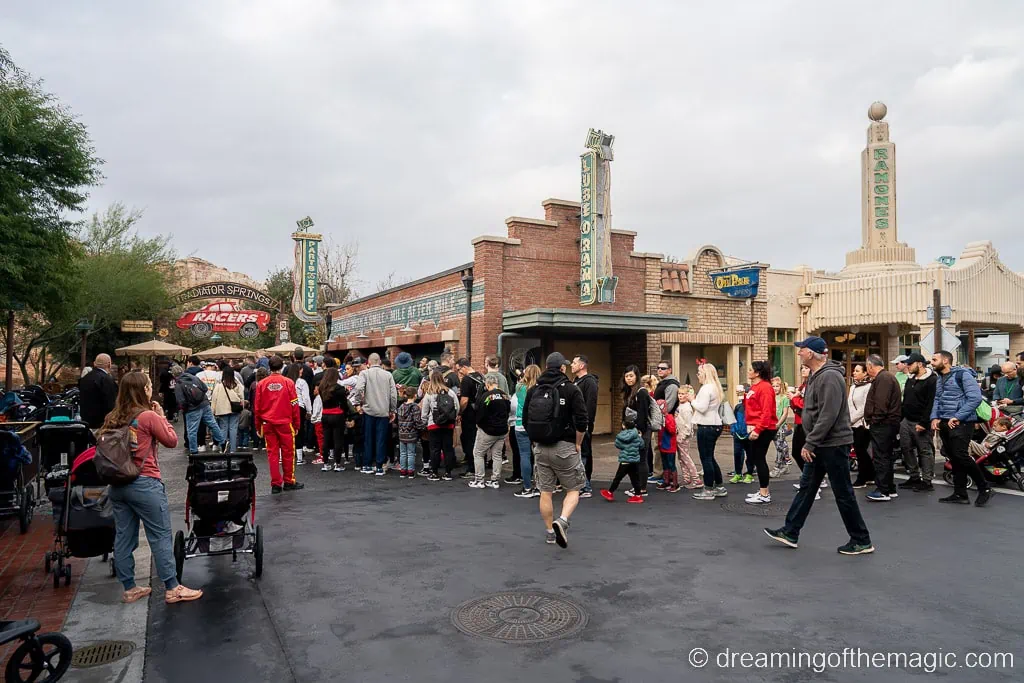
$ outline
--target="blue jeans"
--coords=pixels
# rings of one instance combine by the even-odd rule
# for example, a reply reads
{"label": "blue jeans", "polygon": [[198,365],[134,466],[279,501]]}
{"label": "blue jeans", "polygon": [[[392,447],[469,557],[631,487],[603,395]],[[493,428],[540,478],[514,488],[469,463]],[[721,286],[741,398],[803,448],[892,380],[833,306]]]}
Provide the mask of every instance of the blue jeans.
{"label": "blue jeans", "polygon": [[238,446],[242,448],[248,448],[250,444],[251,439],[252,431],[251,429],[238,429]]}
{"label": "blue jeans", "polygon": [[722,431],[722,426],[704,425],[697,425],[697,441],[700,458],[702,464],[704,484],[705,488],[714,488],[723,484],[722,472],[715,458],[715,445]]}
{"label": "blue jeans", "polygon": [[670,453],[660,452],[663,471],[676,472],[676,453]]}
{"label": "blue jeans", "polygon": [[238,430],[239,416],[236,412],[215,417],[221,431],[226,435],[229,445],[228,451],[232,453],[236,451],[238,439]]}
{"label": "blue jeans", "polygon": [[211,406],[207,403],[202,406],[189,411],[185,413],[185,421],[187,441],[190,453],[197,453],[197,436],[200,422],[204,423],[211,433],[216,444],[221,444],[226,440],[213,415]]}
{"label": "blue jeans", "polygon": [[520,466],[524,489],[533,488],[532,446],[529,437],[525,431],[515,430],[514,432],[516,437],[520,455]]}
{"label": "blue jeans", "polygon": [[790,507],[783,530],[790,536],[797,538],[814,503],[814,499],[820,485],[827,473],[837,507],[852,542],[863,545],[870,545],[870,535],[861,515],[850,479],[849,458],[850,445],[830,448],[820,447],[816,449],[813,462],[804,464],[800,480],[800,488]]}
{"label": "blue jeans", "polygon": [[364,414],[364,460],[369,465],[376,462],[376,468],[382,468],[387,458],[387,439],[390,426],[389,417],[378,417]]}
{"label": "blue jeans", "polygon": [[113,504],[116,533],[114,547],[114,558],[116,573],[126,591],[135,587],[135,563],[133,554],[138,545],[138,529],[140,518],[144,527],[159,577],[164,583],[166,590],[173,590],[178,584],[172,546],[172,533],[167,496],[162,480],[141,476],[130,484],[110,487],[110,498]]}
{"label": "blue jeans", "polygon": [[400,452],[399,468],[403,471],[415,471],[417,444],[416,442],[399,442]]}

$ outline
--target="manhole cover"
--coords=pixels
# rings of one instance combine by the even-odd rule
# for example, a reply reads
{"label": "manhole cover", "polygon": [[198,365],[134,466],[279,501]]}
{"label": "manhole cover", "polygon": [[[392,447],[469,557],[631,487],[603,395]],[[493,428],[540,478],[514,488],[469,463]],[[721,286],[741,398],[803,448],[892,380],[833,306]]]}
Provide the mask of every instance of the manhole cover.
{"label": "manhole cover", "polygon": [[578,604],[565,598],[540,592],[528,591],[524,592],[503,592],[465,602],[455,608],[451,616],[453,625],[465,634],[507,643],[533,643],[572,636],[582,630],[588,623],[588,615]]}
{"label": "manhole cover", "polygon": [[135,650],[135,643],[128,641],[104,641],[82,647],[74,651],[71,660],[71,666],[77,668],[88,668],[105,665],[122,659],[130,655]]}
{"label": "manhole cover", "polygon": [[734,504],[730,503],[721,504],[721,508],[726,511],[764,517],[787,514],[789,507],[785,505],[773,503],[758,505],[752,505],[744,503]]}

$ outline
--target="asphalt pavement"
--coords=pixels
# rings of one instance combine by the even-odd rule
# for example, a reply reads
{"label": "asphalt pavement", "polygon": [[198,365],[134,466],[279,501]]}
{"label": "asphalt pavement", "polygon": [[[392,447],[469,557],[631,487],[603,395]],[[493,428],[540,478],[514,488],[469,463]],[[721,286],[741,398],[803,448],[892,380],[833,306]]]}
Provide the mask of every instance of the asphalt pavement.
{"label": "asphalt pavement", "polygon": [[[777,545],[760,532],[763,526],[779,526],[794,492],[788,481],[775,484],[771,510],[753,510],[741,501],[754,486],[734,486],[729,498],[703,503],[684,493],[652,492],[644,506],[584,499],[572,521],[567,550],[546,544],[536,500],[515,499],[511,485],[497,491],[468,489],[465,481],[432,482],[346,473],[322,473],[311,464],[298,468],[306,490],[270,497],[262,453],[257,516],[266,533],[264,577],[253,580],[251,557],[200,558],[186,561],[183,583],[207,591],[200,602],[166,606],[156,583],[148,623],[145,681],[213,681],[569,681],[584,682],[698,680],[920,680],[940,652],[946,656],[935,672],[957,681],[1020,680],[1013,667],[965,668],[968,653],[1011,653],[1018,669],[1024,652],[1014,581],[1024,556],[1015,538],[1024,504],[1021,498],[997,494],[987,509],[937,504],[948,488],[929,494],[907,494],[890,503],[860,503],[878,553],[850,558],[835,552],[847,539],[829,491],[815,505],[796,551]],[[586,625],[569,637],[530,643],[499,642],[463,633],[453,624],[452,611],[466,601],[508,591],[534,591],[570,600],[586,612]],[[872,667],[862,658],[837,666],[844,649],[910,656],[902,667]],[[179,457],[162,456],[176,526],[182,527]],[[759,652],[805,656],[804,664],[766,668],[744,668]],[[697,669],[688,661],[695,647],[707,652],[710,662]],[[511,620],[530,621],[529,609],[500,613]]]}

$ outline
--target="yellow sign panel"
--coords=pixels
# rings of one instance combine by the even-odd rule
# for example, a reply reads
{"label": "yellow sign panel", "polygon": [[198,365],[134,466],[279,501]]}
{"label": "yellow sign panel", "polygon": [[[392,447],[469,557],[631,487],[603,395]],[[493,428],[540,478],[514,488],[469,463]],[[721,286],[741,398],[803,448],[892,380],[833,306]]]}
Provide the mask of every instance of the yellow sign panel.
{"label": "yellow sign panel", "polygon": [[124,320],[121,324],[121,331],[126,333],[130,332],[139,333],[151,333],[154,329],[154,325],[152,321],[134,320]]}

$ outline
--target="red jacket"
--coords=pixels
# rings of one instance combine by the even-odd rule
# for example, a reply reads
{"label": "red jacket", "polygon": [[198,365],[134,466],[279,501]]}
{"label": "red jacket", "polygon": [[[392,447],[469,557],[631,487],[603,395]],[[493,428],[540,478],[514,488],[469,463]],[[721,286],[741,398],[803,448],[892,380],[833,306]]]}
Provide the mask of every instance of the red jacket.
{"label": "red jacket", "polygon": [[805,388],[805,385],[801,385],[796,394],[792,398],[790,403],[794,416],[794,425],[802,425],[802,411],[805,405],[804,401],[803,392]]}
{"label": "red jacket", "polygon": [[775,430],[778,423],[777,419],[776,398],[771,382],[762,381],[752,385],[745,398],[745,420],[748,427],[756,428],[759,433],[770,430]]}
{"label": "red jacket", "polygon": [[261,380],[256,386],[254,423],[258,433],[262,433],[264,424],[290,424],[297,433],[300,427],[300,413],[297,394],[294,382],[281,374],[275,373]]}

